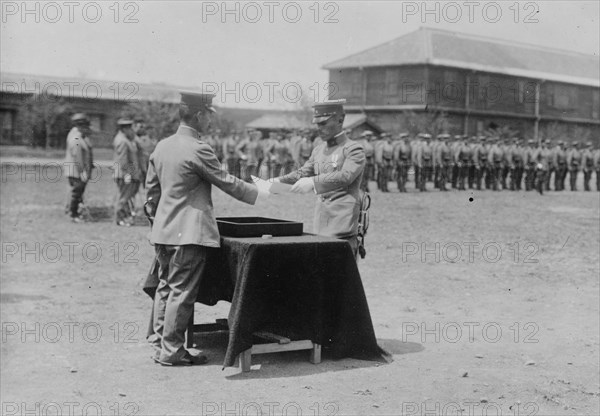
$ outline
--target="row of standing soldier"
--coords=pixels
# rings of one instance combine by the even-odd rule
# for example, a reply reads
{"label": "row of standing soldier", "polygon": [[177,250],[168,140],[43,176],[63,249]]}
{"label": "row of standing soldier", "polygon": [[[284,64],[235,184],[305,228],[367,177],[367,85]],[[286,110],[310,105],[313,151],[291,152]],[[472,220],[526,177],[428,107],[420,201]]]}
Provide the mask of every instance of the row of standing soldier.
{"label": "row of standing soldier", "polygon": [[[365,150],[367,161],[361,189],[368,191],[370,182],[375,181],[379,190],[389,193],[388,182],[397,182],[398,192],[407,192],[408,172],[413,167],[415,188],[421,191],[427,191],[427,182],[433,182],[434,187],[445,192],[450,186],[455,189],[526,190],[549,191],[552,183],[555,191],[563,191],[568,176],[571,191],[577,191],[577,176],[583,171],[584,190],[589,191],[592,174],[596,171],[596,188],[600,192],[600,149],[593,150],[590,141],[582,146],[577,142],[568,143],[561,141],[552,144],[548,139],[536,145],[533,140],[507,139],[489,136],[468,137],[439,134],[434,138],[425,132],[411,139],[407,133],[400,134],[393,138],[389,133],[382,133],[378,139],[372,131],[364,131],[358,140]],[[219,157],[227,166],[230,173],[250,182],[250,175],[259,175],[262,166],[263,177],[273,177],[288,173],[297,166],[302,166],[320,139],[311,131],[272,133],[265,139],[259,130],[249,130],[244,137],[238,130],[223,140],[217,134],[207,138]]]}
{"label": "row of standing soldier", "polygon": [[409,168],[413,167],[416,189],[427,191],[426,182],[433,182],[434,187],[442,191],[447,191],[449,186],[458,190],[475,189],[479,190],[483,188],[497,191],[502,189],[519,190],[536,190],[541,193],[550,190],[553,174],[554,190],[559,191],[564,190],[566,178],[568,173],[571,191],[577,190],[577,179],[579,172],[583,171],[584,189],[589,192],[592,173],[596,171],[596,188],[600,192],[600,149],[593,150],[591,142],[582,147],[576,141],[569,145],[561,140],[554,145],[548,139],[536,146],[532,140],[525,142],[518,139],[505,139],[483,136],[477,137],[438,135],[433,139],[431,135],[424,133],[411,140],[408,134],[400,134],[394,141],[391,135],[383,133],[378,140],[373,140],[375,134],[366,130],[360,137],[368,159],[362,188],[367,191],[370,180],[375,180],[379,189],[388,193],[388,183],[396,180],[399,192],[406,192]]}

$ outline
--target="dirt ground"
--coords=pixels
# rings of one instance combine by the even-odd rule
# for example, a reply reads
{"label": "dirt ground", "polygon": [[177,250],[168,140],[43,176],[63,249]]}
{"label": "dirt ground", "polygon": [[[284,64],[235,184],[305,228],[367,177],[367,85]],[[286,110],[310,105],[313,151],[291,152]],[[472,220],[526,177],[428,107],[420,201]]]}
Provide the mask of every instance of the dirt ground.
{"label": "dirt ground", "polygon": [[[541,196],[533,192],[415,192],[383,194],[374,190],[366,258],[359,265],[377,338],[394,357],[390,365],[344,358],[337,361],[326,358],[320,365],[309,364],[307,352],[262,355],[253,360],[253,371],[242,374],[238,368],[221,369],[227,335],[196,336],[197,346],[210,356],[209,365],[189,368],[166,368],[153,363],[145,335],[152,301],[140,289],[154,253],[146,238],[148,227],[119,228],[111,222],[72,224],[63,213],[66,191],[65,179],[55,180],[51,169],[7,170],[3,164],[1,190],[2,271],[1,276],[1,398],[3,415],[79,415],[83,414],[122,415],[299,415],[594,415],[600,413],[599,336],[599,299],[600,205],[598,192],[551,192]],[[257,215],[303,221],[306,231],[311,232],[313,196],[275,196],[264,210],[247,206],[215,190],[214,201],[217,215]],[[88,205],[110,205],[116,188],[105,169],[99,181],[90,185],[85,194]],[[196,322],[210,322],[227,316],[228,304],[221,303],[214,307],[196,305]]]}

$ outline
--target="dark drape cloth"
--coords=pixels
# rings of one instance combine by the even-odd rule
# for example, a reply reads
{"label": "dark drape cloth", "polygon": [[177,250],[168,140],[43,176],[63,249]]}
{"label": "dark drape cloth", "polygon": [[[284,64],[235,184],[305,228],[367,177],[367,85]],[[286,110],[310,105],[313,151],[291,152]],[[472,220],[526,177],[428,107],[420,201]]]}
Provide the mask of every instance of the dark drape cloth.
{"label": "dark drape cloth", "polygon": [[[237,355],[252,346],[253,332],[265,330],[296,340],[307,339],[319,344],[335,358],[349,357],[380,361],[389,361],[389,357],[377,344],[367,303],[359,272],[349,244],[345,241],[316,235],[306,234],[296,237],[277,237],[270,239],[221,237],[221,247],[202,279],[197,301],[207,305],[215,305],[220,299],[231,302],[229,317],[229,342],[223,366],[233,366]],[[144,291],[153,298],[159,279],[154,264],[144,284]]]}

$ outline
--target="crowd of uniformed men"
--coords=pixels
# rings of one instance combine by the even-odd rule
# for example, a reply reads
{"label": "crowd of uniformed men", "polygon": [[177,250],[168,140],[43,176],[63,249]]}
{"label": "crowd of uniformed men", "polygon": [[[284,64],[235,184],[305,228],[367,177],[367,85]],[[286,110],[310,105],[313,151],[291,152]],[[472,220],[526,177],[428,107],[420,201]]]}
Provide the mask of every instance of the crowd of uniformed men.
{"label": "crowd of uniformed men", "polygon": [[[366,166],[362,183],[363,190],[369,190],[370,181],[375,181],[379,190],[389,192],[388,184],[395,181],[399,192],[406,192],[409,178],[409,170],[413,172],[415,190],[426,191],[428,182],[441,191],[446,191],[450,188],[461,190],[471,189],[512,190],[563,191],[568,176],[570,190],[576,191],[579,172],[583,173],[584,190],[589,191],[592,176],[595,171],[596,189],[600,192],[600,149],[593,149],[591,142],[585,143],[559,141],[555,143],[547,140],[538,144],[532,140],[509,139],[487,136],[470,137],[439,134],[435,138],[428,134],[420,134],[412,138],[406,133],[395,136],[383,132],[378,138],[372,131],[364,131],[358,140],[363,146],[366,156]],[[230,173],[243,179],[250,180],[251,175],[273,177],[288,173],[296,167],[302,166],[320,140],[311,129],[292,132],[270,133],[265,139],[259,130],[249,130],[244,134],[238,130],[224,139],[218,131],[206,138],[222,162],[226,164]]]}
{"label": "crowd of uniformed men", "polygon": [[[422,192],[427,191],[427,182],[440,191],[474,189],[526,191],[535,190],[541,194],[548,190],[565,191],[568,176],[570,191],[577,191],[577,178],[582,172],[584,191],[591,191],[590,182],[595,171],[596,190],[600,192],[600,149],[594,149],[591,142],[584,143],[546,140],[539,143],[518,138],[508,139],[491,136],[471,136],[440,134],[434,137],[425,133],[412,137],[406,133],[392,135],[384,132],[378,136],[370,131],[364,131],[357,140],[365,149],[366,165],[361,186],[367,192],[371,182],[375,182],[380,191],[389,193],[389,182],[397,183],[398,192],[407,192],[410,171],[414,180],[414,188]],[[303,165],[321,140],[315,130],[307,129],[302,130],[271,132],[265,138],[260,130],[250,129],[243,131],[236,130],[225,136],[218,129],[204,137],[230,174],[250,182],[252,175],[268,178],[284,175]],[[149,157],[157,143],[146,134],[146,127],[143,118],[125,119],[118,119],[118,131],[113,142],[115,167],[114,178],[118,189],[115,206],[115,220],[118,225],[126,226],[131,225],[135,196],[144,184]],[[76,114],[73,118],[74,126],[67,139],[67,157],[84,167],[69,178],[71,186],[78,190],[72,194],[69,211],[75,222],[80,220],[77,210],[87,181],[91,174],[92,162],[89,121],[84,114]]]}

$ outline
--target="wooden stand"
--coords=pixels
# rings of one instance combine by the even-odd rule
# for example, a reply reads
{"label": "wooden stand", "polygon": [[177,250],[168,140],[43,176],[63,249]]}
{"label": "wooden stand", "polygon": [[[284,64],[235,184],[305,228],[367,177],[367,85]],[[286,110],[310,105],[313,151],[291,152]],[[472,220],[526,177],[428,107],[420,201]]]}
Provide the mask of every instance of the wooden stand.
{"label": "wooden stand", "polygon": [[[289,351],[304,350],[311,350],[309,361],[314,364],[319,364],[321,361],[321,345],[308,340],[304,340],[292,341],[288,338],[264,331],[254,332],[254,336],[273,342],[262,344],[257,344],[239,354],[237,360],[243,373],[251,370],[251,359],[252,355]],[[193,339],[194,332],[207,332],[228,331],[227,319],[217,319],[214,324],[202,324],[194,325],[193,314],[188,325],[188,329],[186,335],[186,347],[191,348],[194,346]]]}
{"label": "wooden stand", "polygon": [[286,351],[307,350],[311,350],[309,361],[314,364],[319,364],[321,361],[321,345],[308,340],[291,341],[290,339],[271,333],[262,331],[260,332],[256,332],[252,335],[268,340],[277,341],[277,342],[262,344],[257,344],[239,354],[238,359],[242,372],[248,372],[251,368],[251,356],[259,354],[282,352]]}

